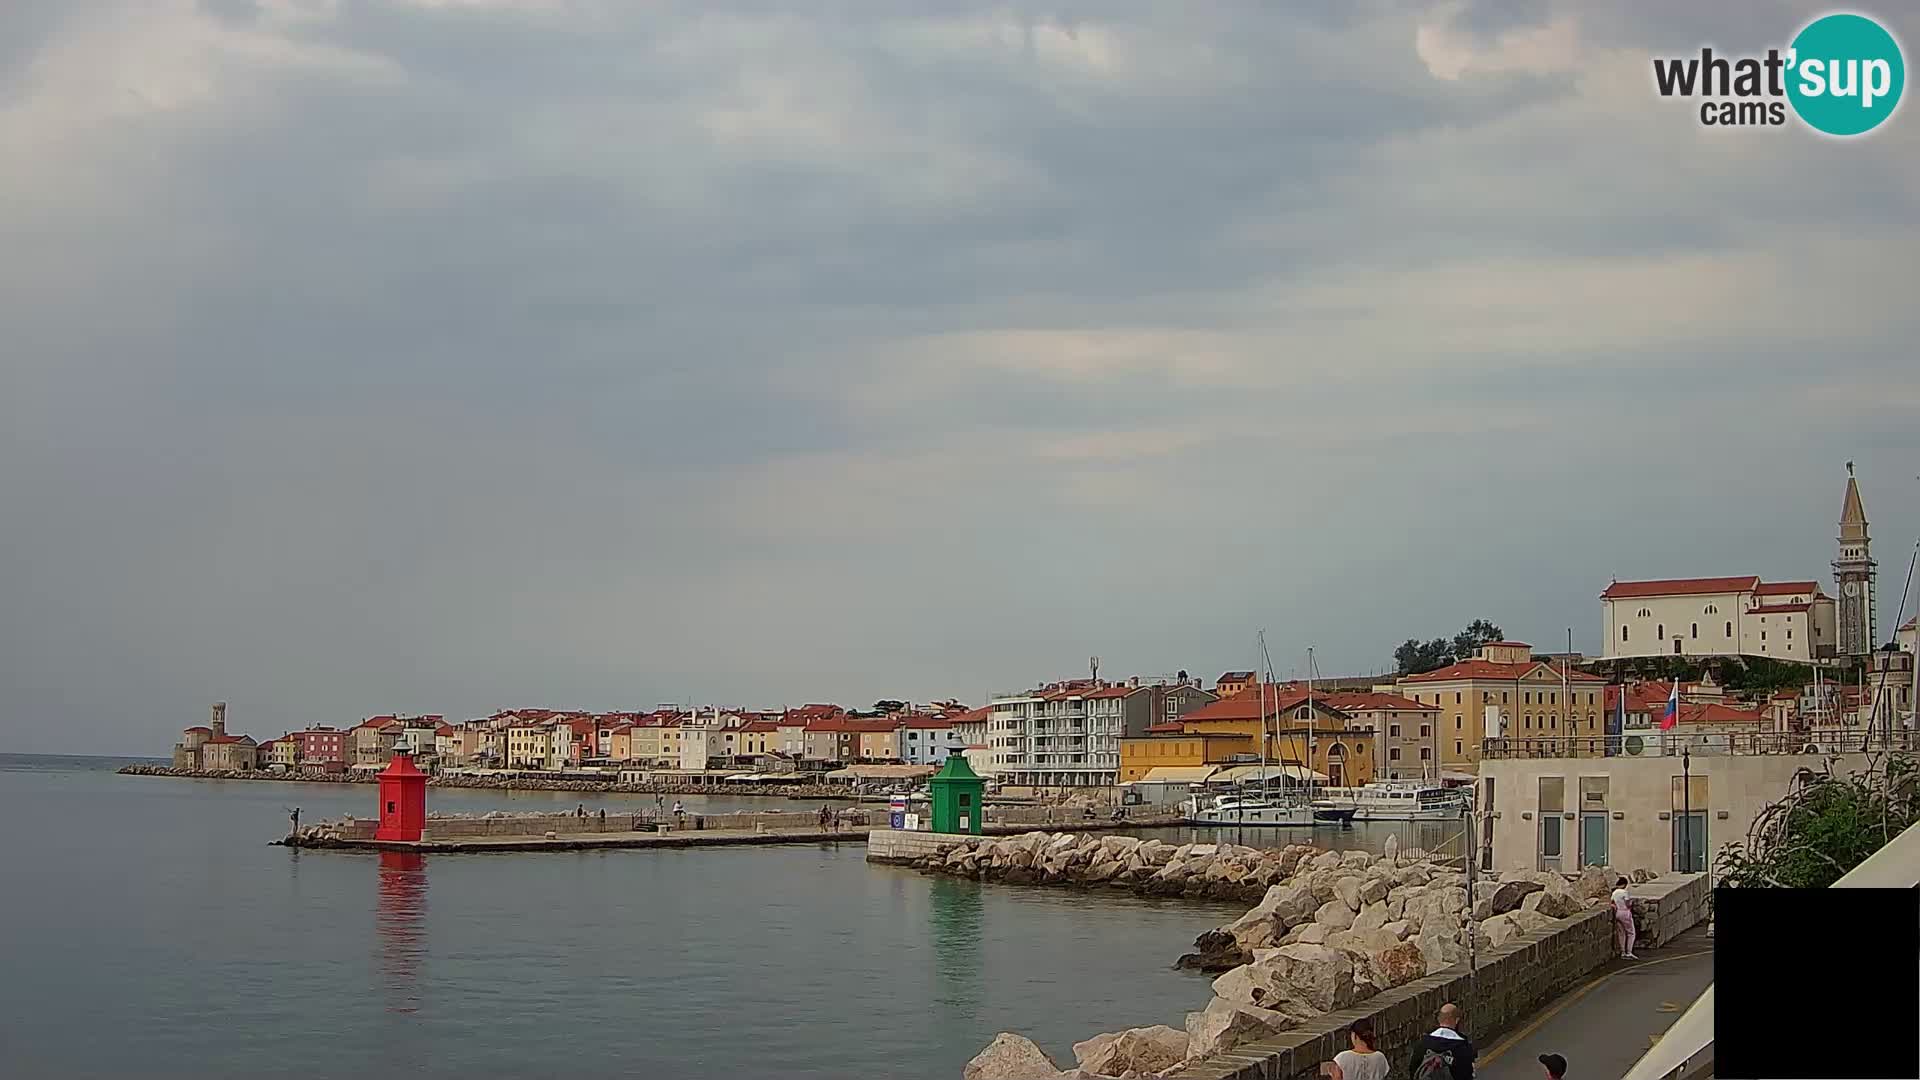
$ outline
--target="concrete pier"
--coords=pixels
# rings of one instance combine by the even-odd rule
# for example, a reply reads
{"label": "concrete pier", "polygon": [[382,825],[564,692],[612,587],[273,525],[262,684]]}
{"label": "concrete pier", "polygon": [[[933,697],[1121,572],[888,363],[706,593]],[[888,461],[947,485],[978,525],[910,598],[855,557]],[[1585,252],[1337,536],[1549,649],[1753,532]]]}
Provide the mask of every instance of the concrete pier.
{"label": "concrete pier", "polygon": [[[838,832],[807,824],[757,822],[756,828],[667,828],[663,831],[634,831],[627,815],[619,816],[620,831],[589,831],[600,823],[596,814],[583,819],[565,818],[551,823],[578,821],[585,827],[566,830],[491,832],[485,827],[502,824],[502,819],[430,819],[422,841],[380,841],[372,837],[371,822],[325,823],[274,843],[286,846],[320,850],[401,851],[424,853],[491,853],[596,850],[645,850],[724,846],[755,846],[830,843],[868,844],[870,837],[886,851],[937,834],[843,825]],[[1178,819],[1149,818],[1120,821],[1094,821],[1052,826],[1054,832],[1116,831],[1177,825]],[[987,836],[1018,835],[1034,828],[1022,822],[983,826]],[[314,836],[319,832],[335,833],[326,837]],[[730,819],[753,815],[726,815]]]}

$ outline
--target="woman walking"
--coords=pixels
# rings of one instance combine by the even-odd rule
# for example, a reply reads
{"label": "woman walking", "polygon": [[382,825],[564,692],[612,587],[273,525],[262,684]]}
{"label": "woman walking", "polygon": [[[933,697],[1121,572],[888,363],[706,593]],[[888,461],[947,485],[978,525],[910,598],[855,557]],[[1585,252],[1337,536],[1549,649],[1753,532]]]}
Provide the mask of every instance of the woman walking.
{"label": "woman walking", "polygon": [[1391,1068],[1387,1057],[1375,1047],[1376,1037],[1372,1022],[1362,1018],[1349,1029],[1350,1049],[1339,1053],[1322,1070],[1322,1074],[1333,1080],[1386,1080]]}
{"label": "woman walking", "polygon": [[1615,938],[1622,959],[1632,960],[1637,959],[1634,949],[1637,935],[1636,926],[1630,904],[1631,898],[1628,888],[1628,879],[1620,876],[1610,897],[1616,919]]}

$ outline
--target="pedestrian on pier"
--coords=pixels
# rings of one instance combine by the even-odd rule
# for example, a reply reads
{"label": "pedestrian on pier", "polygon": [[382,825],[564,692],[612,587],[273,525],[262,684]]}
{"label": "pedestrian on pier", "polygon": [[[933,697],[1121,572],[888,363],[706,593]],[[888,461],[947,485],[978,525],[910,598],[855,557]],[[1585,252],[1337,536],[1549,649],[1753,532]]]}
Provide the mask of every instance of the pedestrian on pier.
{"label": "pedestrian on pier", "polygon": [[1339,1053],[1322,1070],[1322,1075],[1331,1080],[1387,1080],[1390,1070],[1390,1064],[1385,1054],[1376,1049],[1376,1036],[1372,1021],[1361,1018],[1349,1030],[1350,1049]]}
{"label": "pedestrian on pier", "polygon": [[584,807],[584,803],[580,803],[577,808],[576,814],[578,818],[584,820],[587,815]]}
{"label": "pedestrian on pier", "polygon": [[1631,900],[1627,879],[1620,876],[1610,897],[1616,919],[1615,940],[1620,949],[1620,958],[1630,960],[1638,959],[1634,952],[1637,935],[1637,930],[1630,904]]}
{"label": "pedestrian on pier", "polygon": [[1471,1042],[1457,1030],[1462,1016],[1456,1003],[1448,1002],[1440,1008],[1437,1019],[1438,1026],[1414,1046],[1408,1074],[1415,1080],[1473,1080],[1476,1051]]}
{"label": "pedestrian on pier", "polygon": [[606,811],[603,807],[598,810],[598,823],[599,831],[606,832]]}
{"label": "pedestrian on pier", "polygon": [[827,805],[823,804],[819,808],[817,815],[818,827],[823,832],[828,830],[831,812]]}
{"label": "pedestrian on pier", "polygon": [[672,811],[675,818],[676,828],[683,826],[685,812],[684,807],[681,801],[676,799],[673,805]]}

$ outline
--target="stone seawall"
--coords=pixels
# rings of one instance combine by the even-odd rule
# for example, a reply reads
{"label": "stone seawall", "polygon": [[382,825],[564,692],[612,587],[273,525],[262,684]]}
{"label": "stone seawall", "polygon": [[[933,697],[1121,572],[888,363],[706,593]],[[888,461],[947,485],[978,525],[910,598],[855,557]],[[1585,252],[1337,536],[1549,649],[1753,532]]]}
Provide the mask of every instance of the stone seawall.
{"label": "stone seawall", "polygon": [[1698,924],[1711,920],[1711,893],[1708,874],[1669,873],[1632,887],[1632,908],[1636,917],[1637,947],[1658,948]]}
{"label": "stone seawall", "polygon": [[1481,956],[1479,969],[1470,976],[1462,964],[1382,992],[1355,1008],[1326,1014],[1275,1037],[1245,1044],[1190,1064],[1178,1074],[1182,1080],[1316,1080],[1321,1065],[1349,1046],[1346,1031],[1357,1019],[1371,1019],[1396,1076],[1402,1073],[1415,1041],[1431,1029],[1440,1006],[1452,1000],[1467,1008],[1466,1027],[1482,1048],[1555,997],[1579,984],[1587,975],[1613,957],[1612,922],[1609,912],[1595,909],[1517,937]]}

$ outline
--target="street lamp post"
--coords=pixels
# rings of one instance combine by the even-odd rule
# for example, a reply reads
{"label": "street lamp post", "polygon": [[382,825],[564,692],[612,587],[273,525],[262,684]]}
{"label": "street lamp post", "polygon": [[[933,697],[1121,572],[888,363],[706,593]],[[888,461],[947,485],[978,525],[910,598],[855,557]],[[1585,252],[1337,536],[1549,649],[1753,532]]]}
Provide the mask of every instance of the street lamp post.
{"label": "street lamp post", "polygon": [[1690,745],[1683,745],[1683,815],[1681,831],[1682,843],[1682,872],[1692,873],[1691,847],[1690,766]]}

